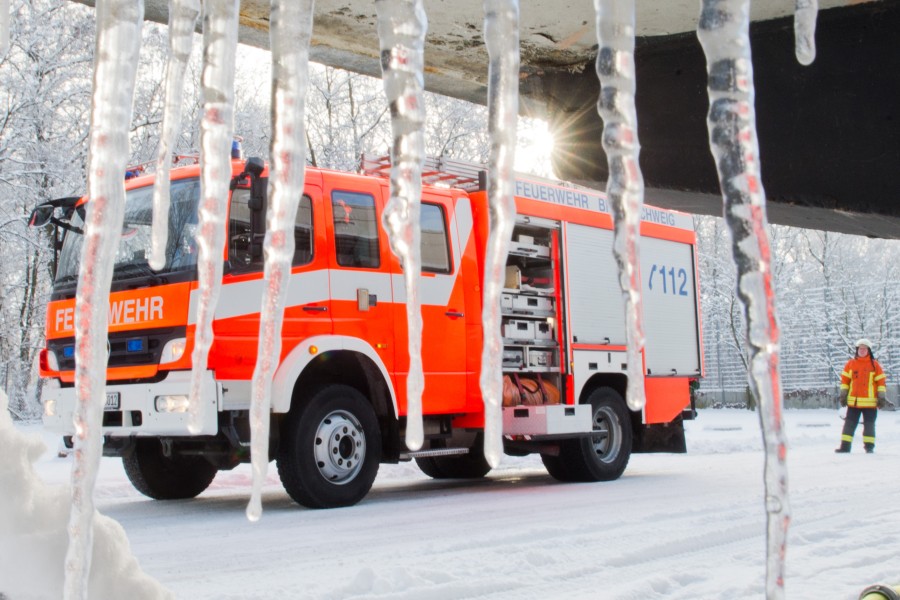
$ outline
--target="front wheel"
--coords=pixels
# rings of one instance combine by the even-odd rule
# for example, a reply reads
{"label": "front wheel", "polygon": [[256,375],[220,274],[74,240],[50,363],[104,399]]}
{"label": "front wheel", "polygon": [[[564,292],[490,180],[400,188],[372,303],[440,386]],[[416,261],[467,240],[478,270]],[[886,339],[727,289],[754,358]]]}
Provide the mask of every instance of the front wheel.
{"label": "front wheel", "polygon": [[614,480],[621,476],[629,461],[632,448],[632,433],[630,416],[624,400],[618,392],[608,387],[602,387],[593,391],[587,400],[592,406],[594,434],[590,437],[562,442],[559,457],[542,457],[551,475],[559,480],[589,482]]}
{"label": "front wheel", "polygon": [[186,499],[195,497],[205,490],[213,480],[217,472],[217,467],[202,457],[174,454],[166,455],[162,444],[158,439],[148,438],[138,438],[133,451],[123,457],[123,464],[126,475],[134,487],[141,493],[151,498],[160,500]]}
{"label": "front wheel", "polygon": [[297,503],[310,508],[329,508],[353,505],[360,501],[370,490],[378,470],[381,454],[381,437],[376,415],[372,407],[360,392],[350,386],[333,384],[319,389],[304,406],[292,410],[284,424],[276,460],[278,471],[285,489]]}

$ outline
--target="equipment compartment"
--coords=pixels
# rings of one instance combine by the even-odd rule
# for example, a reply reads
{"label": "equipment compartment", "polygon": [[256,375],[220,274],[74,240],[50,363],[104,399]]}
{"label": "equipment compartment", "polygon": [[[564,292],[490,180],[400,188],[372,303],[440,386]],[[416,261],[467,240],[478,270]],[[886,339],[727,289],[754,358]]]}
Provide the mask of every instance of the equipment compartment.
{"label": "equipment compartment", "polygon": [[557,405],[519,406],[503,408],[503,435],[551,435],[575,433],[584,433],[592,431],[592,410],[590,405],[570,405],[561,404]]}

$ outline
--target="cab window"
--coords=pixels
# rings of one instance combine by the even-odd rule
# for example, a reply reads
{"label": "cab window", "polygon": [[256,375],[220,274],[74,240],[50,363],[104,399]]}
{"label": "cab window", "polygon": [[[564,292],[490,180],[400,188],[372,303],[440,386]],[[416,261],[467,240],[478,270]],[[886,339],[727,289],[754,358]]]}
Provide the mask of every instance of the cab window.
{"label": "cab window", "polygon": [[341,266],[361,268],[378,268],[380,264],[380,255],[378,237],[378,224],[376,214],[374,196],[367,194],[335,190],[332,194],[332,211],[335,235],[335,247],[337,264]]}
{"label": "cab window", "polygon": [[446,221],[443,209],[438,205],[422,203],[420,212],[421,234],[421,259],[423,272],[442,273],[450,273],[452,269],[450,258]]}
{"label": "cab window", "polygon": [[[264,233],[253,234],[253,218],[251,209],[249,208],[250,190],[245,188],[237,188],[232,195],[229,220],[229,262],[234,269],[261,268],[264,262],[263,247]],[[292,265],[296,266],[310,263],[313,257],[313,228],[311,200],[309,196],[303,195],[299,203],[295,220],[294,235],[295,246]],[[257,217],[260,221],[259,230],[264,227],[265,216],[261,214]]]}

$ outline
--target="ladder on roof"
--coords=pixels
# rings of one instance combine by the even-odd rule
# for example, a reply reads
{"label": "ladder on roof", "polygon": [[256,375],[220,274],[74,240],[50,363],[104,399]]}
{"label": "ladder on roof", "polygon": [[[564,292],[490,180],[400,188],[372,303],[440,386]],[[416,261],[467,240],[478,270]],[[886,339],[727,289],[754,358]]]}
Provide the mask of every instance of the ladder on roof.
{"label": "ladder on roof", "polygon": [[[484,189],[484,177],[487,167],[482,164],[444,157],[426,157],[423,165],[422,182],[427,185],[460,188],[470,192]],[[360,159],[360,173],[367,175],[389,178],[391,165],[390,155],[381,155],[377,156],[363,153]]]}

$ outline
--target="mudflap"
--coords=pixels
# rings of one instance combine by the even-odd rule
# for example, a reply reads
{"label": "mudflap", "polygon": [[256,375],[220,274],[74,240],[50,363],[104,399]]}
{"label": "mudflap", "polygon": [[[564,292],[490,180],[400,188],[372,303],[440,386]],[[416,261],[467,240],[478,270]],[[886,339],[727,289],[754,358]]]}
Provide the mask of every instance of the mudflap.
{"label": "mudflap", "polygon": [[632,453],[686,453],[686,444],[683,419],[680,415],[670,423],[660,424],[640,425],[634,430]]}

